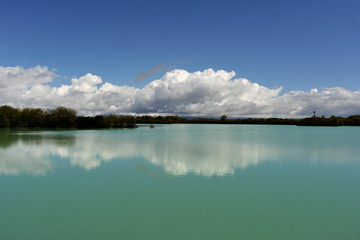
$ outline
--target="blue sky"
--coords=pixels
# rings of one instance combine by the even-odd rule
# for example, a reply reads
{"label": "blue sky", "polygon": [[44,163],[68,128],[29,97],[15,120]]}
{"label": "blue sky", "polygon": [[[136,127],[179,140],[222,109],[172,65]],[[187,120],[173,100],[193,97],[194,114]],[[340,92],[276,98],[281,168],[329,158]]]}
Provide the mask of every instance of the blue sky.
{"label": "blue sky", "polygon": [[[49,70],[56,69],[57,76],[48,85],[56,87],[71,83],[71,78],[79,78],[88,73],[100,76],[103,81],[119,86],[142,87],[173,69],[183,69],[189,72],[202,71],[209,68],[236,72],[236,78],[246,78],[253,82],[271,89],[283,86],[282,92],[341,87],[351,91],[359,91],[360,84],[360,0],[294,0],[196,1],[39,1],[29,1],[3,0],[1,4],[0,25],[0,66],[7,67],[21,66],[25,69],[37,66],[47,66]],[[160,64],[159,70],[141,81],[136,82],[137,74],[147,72]]]}
{"label": "blue sky", "polygon": [[357,91],[360,87],[360,1],[311,1],[252,1],[6,1],[2,3],[0,50],[1,66],[31,66],[42,65],[57,69],[59,74],[70,76],[81,76],[89,72],[99,75],[105,80],[113,83],[133,85],[137,72],[145,72],[159,64],[164,64],[170,68],[174,66],[191,71],[203,70],[208,68],[234,70],[239,77],[244,77],[268,87],[282,86],[288,90],[307,90],[315,88],[340,86]]}

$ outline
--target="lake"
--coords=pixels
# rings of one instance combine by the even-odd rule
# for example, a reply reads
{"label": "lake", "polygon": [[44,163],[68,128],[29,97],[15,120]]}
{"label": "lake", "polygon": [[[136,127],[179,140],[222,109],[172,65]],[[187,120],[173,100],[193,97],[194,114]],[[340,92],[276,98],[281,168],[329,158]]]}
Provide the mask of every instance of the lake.
{"label": "lake", "polygon": [[0,131],[0,239],[8,240],[77,239],[274,239],[340,239],[360,239],[360,127],[307,127],[251,125],[180,125],[156,125],[154,129],[144,126],[137,129],[109,130],[49,131]]}

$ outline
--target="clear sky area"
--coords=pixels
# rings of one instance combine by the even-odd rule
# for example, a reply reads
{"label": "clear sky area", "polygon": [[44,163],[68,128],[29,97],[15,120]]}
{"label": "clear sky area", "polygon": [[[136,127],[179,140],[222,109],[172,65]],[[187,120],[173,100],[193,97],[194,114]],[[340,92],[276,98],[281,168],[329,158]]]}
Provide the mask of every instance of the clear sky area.
{"label": "clear sky area", "polygon": [[360,114],[360,0],[306,0],[180,1],[30,1],[2,0],[1,4],[0,25],[0,104],[7,104],[19,107],[38,107],[49,108],[61,105],[74,108],[81,114],[88,115],[114,113],[146,113],[211,116],[226,114],[232,116],[295,117],[311,115],[314,109],[324,115],[343,115]]}

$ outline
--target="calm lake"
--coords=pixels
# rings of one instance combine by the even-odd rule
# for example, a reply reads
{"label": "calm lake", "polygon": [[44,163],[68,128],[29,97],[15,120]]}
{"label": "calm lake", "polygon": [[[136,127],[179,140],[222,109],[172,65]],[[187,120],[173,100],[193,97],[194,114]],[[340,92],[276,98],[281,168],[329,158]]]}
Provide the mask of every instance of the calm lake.
{"label": "calm lake", "polygon": [[243,125],[157,125],[153,130],[145,126],[137,129],[115,130],[49,131],[0,131],[0,238],[5,240],[94,239],[208,239],[292,239],[360,240],[360,127],[310,127]]}

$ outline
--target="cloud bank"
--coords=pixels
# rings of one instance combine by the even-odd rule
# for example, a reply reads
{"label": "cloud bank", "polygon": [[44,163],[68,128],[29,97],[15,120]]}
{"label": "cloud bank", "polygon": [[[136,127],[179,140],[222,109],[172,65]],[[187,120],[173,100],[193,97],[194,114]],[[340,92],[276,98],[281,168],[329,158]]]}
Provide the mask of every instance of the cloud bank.
{"label": "cloud bank", "polygon": [[185,70],[176,69],[169,72],[159,79],[151,82],[143,88],[137,88],[129,86],[119,86],[103,81],[100,77],[89,73],[79,78],[72,78],[71,84],[54,87],[49,84],[56,79],[57,74],[46,67],[38,66],[26,69],[19,67],[0,67],[0,105],[6,104],[16,107],[30,107],[53,108],[60,106],[70,107],[76,109],[79,115],[92,115],[113,113],[120,114],[174,114],[184,116],[219,116],[225,114],[231,117],[304,117],[312,115],[312,111],[316,111],[318,115],[331,116],[329,115],[346,116],[360,113],[360,91],[352,91],[339,87],[328,88],[321,90],[314,89],[309,92],[299,91],[293,91],[281,94],[282,87],[272,89],[252,82],[243,78],[235,78],[235,72],[229,72],[222,70],[215,71],[210,69],[190,73]]}

